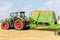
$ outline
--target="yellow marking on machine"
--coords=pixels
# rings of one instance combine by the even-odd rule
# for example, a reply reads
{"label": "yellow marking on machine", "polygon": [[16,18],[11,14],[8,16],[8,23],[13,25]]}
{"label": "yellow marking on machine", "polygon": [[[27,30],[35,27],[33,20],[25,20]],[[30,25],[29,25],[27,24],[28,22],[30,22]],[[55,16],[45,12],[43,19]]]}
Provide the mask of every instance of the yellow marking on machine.
{"label": "yellow marking on machine", "polygon": [[50,13],[54,11],[51,10],[36,10],[32,12],[32,16],[34,16],[40,13],[41,12],[49,12]]}

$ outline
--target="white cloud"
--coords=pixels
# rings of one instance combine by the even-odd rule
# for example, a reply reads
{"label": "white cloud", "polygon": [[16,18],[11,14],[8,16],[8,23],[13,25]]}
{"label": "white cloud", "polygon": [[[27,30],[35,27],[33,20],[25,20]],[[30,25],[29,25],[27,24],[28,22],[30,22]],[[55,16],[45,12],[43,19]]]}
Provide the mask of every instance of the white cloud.
{"label": "white cloud", "polygon": [[[4,5],[0,5],[1,6],[0,9],[0,16],[1,18],[6,18],[7,14],[8,16],[8,11],[12,8],[13,4],[12,2],[3,2],[2,4]],[[3,16],[4,17],[2,17],[2,16]]]}
{"label": "white cloud", "polygon": [[49,2],[48,0],[42,8],[43,9],[51,10],[55,11],[56,15],[59,16],[60,16],[60,0],[49,0]]}

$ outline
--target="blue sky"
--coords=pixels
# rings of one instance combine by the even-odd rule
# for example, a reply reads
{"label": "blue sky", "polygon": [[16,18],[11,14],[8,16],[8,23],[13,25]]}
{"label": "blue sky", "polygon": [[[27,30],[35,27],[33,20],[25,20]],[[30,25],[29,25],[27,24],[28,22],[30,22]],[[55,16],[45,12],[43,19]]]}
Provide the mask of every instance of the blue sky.
{"label": "blue sky", "polygon": [[[25,11],[29,11],[40,10],[51,10],[55,11],[56,16],[60,16],[59,14],[60,14],[59,10],[60,12],[60,0],[0,0],[0,20],[3,19],[7,18],[8,16],[9,18],[9,15],[11,12],[22,11],[20,10]],[[26,13],[28,16],[28,12]]]}

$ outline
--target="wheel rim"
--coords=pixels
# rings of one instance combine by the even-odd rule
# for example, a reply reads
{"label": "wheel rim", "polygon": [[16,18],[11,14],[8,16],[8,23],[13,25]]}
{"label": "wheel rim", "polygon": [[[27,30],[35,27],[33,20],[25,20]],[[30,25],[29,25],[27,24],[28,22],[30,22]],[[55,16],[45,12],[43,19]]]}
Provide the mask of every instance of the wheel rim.
{"label": "wheel rim", "polygon": [[9,26],[7,23],[3,23],[2,26],[3,29],[8,29],[8,25]]}
{"label": "wheel rim", "polygon": [[21,22],[20,21],[16,21],[15,26],[17,28],[21,28]]}

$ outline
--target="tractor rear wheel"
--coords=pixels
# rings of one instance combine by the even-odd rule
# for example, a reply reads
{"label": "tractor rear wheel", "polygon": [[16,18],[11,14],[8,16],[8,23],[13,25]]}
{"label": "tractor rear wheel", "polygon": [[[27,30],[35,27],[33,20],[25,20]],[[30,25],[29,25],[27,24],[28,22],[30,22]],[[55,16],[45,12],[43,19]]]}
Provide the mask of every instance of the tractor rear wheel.
{"label": "tractor rear wheel", "polygon": [[18,20],[15,20],[14,24],[14,28],[18,30],[20,30],[24,28],[24,24],[20,19],[16,19]]}
{"label": "tractor rear wheel", "polygon": [[8,30],[9,28],[9,23],[5,21],[6,22],[2,22],[1,27],[3,29]]}

